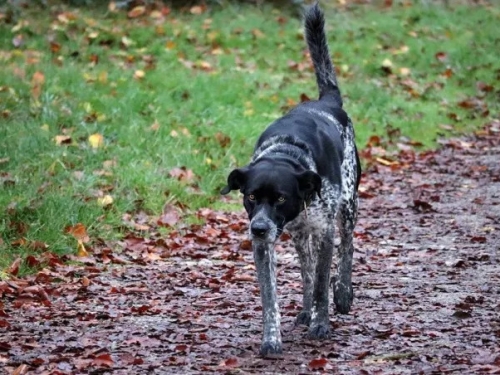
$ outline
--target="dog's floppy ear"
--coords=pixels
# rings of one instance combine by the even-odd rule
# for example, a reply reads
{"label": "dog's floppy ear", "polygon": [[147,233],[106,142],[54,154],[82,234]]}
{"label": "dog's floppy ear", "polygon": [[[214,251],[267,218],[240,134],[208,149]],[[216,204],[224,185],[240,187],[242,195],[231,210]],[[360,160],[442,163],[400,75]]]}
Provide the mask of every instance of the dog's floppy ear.
{"label": "dog's floppy ear", "polygon": [[299,186],[299,190],[303,193],[305,197],[310,197],[313,193],[317,194],[320,199],[321,197],[321,190],[322,184],[321,177],[316,173],[312,171],[306,171],[297,176]]}
{"label": "dog's floppy ear", "polygon": [[247,179],[246,171],[247,173],[248,169],[246,168],[241,168],[233,170],[230,174],[229,174],[227,182],[227,186],[222,189],[220,193],[220,194],[225,195],[229,193],[230,191],[239,189],[241,190],[245,184]]}

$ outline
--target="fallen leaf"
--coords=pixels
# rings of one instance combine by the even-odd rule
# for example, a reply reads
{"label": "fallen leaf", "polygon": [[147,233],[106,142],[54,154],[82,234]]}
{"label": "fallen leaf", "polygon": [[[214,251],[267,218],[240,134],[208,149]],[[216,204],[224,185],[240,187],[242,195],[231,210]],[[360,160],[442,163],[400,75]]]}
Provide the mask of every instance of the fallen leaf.
{"label": "fallen leaf", "polygon": [[393,65],[392,61],[388,59],[384,59],[381,64],[382,70],[389,74],[392,73],[392,69]]}
{"label": "fallen leaf", "polygon": [[72,143],[72,139],[71,136],[67,135],[58,135],[54,137],[55,142],[57,145],[70,144]]}
{"label": "fallen leaf", "polygon": [[253,29],[252,31],[252,35],[257,39],[261,39],[265,37],[265,35],[261,30],[257,29]]}
{"label": "fallen leaf", "polygon": [[144,6],[136,6],[127,13],[127,16],[130,18],[136,18],[141,16],[145,14],[146,10],[146,7]]}
{"label": "fallen leaf", "polygon": [[223,360],[219,365],[219,367],[235,368],[238,367],[238,362],[237,358],[228,358],[230,359]]}
{"label": "fallen leaf", "polygon": [[21,34],[19,34],[13,37],[15,38],[12,39],[12,43],[14,47],[18,48],[24,45],[24,36]]}
{"label": "fallen leaf", "polygon": [[163,212],[159,219],[158,218],[157,224],[164,227],[171,227],[175,226],[178,222],[180,218],[180,215],[178,210],[175,206],[171,205],[167,205],[163,208]]}
{"label": "fallen leaf", "polygon": [[108,367],[113,367],[114,362],[110,354],[106,353],[105,354],[101,354],[95,357],[93,361],[93,364],[97,366]]}
{"label": "fallen leaf", "polygon": [[324,369],[329,363],[329,361],[325,358],[318,358],[310,361],[308,367],[312,370]]}
{"label": "fallen leaf", "polygon": [[443,62],[447,61],[448,57],[448,55],[444,52],[437,52],[435,55],[435,57],[438,61]]}
{"label": "fallen leaf", "polygon": [[133,77],[138,80],[139,80],[145,77],[145,72],[142,70],[136,70],[134,73]]}
{"label": "fallen leaf", "polygon": [[98,133],[94,133],[96,134],[93,134],[88,137],[88,140],[92,148],[96,149],[102,147],[104,144],[104,136]]}
{"label": "fallen leaf", "polygon": [[39,71],[36,71],[33,75],[31,82],[31,93],[34,99],[38,99],[40,97],[41,93],[42,87],[45,81],[45,77],[43,73]]}
{"label": "fallen leaf", "polygon": [[170,40],[166,42],[165,47],[167,50],[171,50],[175,48],[176,47],[176,43],[173,41]]}
{"label": "fallen leaf", "polygon": [[88,257],[89,255],[89,254],[86,249],[82,241],[80,240],[78,240],[77,251],[77,256],[80,257]]}
{"label": "fallen leaf", "polygon": [[221,132],[218,132],[215,134],[215,138],[219,144],[222,148],[226,148],[230,143],[231,142],[231,138],[227,135]]}
{"label": "fallen leaf", "polygon": [[411,72],[409,68],[402,67],[401,69],[400,67],[400,72],[401,76],[406,76],[410,75]]}
{"label": "fallen leaf", "polygon": [[29,369],[28,365],[24,364],[22,364],[16,368],[11,374],[12,375],[22,375],[27,374],[27,373]]}
{"label": "fallen leaf", "polygon": [[110,195],[105,195],[102,197],[98,198],[98,204],[103,207],[105,207],[110,206],[113,202],[114,201],[112,196]]}
{"label": "fallen leaf", "polygon": [[190,8],[190,13],[194,15],[199,15],[205,12],[206,8],[206,6],[200,5],[195,5]]}
{"label": "fallen leaf", "polygon": [[89,286],[91,282],[90,279],[89,279],[85,276],[83,276],[81,280],[81,282],[84,287],[88,287]]}
{"label": "fallen leaf", "polygon": [[22,259],[19,257],[15,259],[15,260],[9,267],[6,272],[14,276],[18,275],[19,269]]}
{"label": "fallen leaf", "polygon": [[89,241],[89,237],[87,233],[86,228],[82,223],[78,223],[73,226],[67,226],[64,230],[64,232],[72,235],[75,239],[80,240],[83,242],[87,242]]}
{"label": "fallen leaf", "polygon": [[176,167],[169,171],[169,175],[172,177],[177,179],[178,181],[190,183],[194,181],[196,177],[192,170],[188,169],[185,167]]}

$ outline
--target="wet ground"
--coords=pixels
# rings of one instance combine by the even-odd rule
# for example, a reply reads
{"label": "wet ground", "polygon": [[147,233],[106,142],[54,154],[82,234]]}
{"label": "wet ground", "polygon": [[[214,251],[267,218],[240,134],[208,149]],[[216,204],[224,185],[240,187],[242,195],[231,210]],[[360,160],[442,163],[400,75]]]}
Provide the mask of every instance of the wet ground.
{"label": "wet ground", "polygon": [[286,237],[277,246],[279,291],[282,316],[283,356],[265,360],[257,356],[261,332],[261,310],[250,245],[245,239],[246,221],[242,213],[221,213],[203,209],[197,214],[206,224],[179,227],[164,238],[156,230],[157,219],[139,213],[126,218],[128,223],[147,230],[129,236],[118,244],[100,240],[94,244],[89,257],[68,257],[65,261],[77,260],[85,266],[62,264],[60,259],[48,253],[36,255],[49,265],[33,276],[0,283],[0,366],[8,373],[78,374],[83,373],[143,374],[238,373],[440,374],[445,373],[500,373],[500,123],[494,123],[472,137],[444,141],[438,151],[419,153],[405,147],[395,156],[369,154],[369,165],[361,186],[360,219],[356,230],[354,275],[355,301],[350,315],[331,314],[332,338],[319,342],[307,340],[305,327],[294,327],[294,319],[301,307],[301,285],[298,260]]}

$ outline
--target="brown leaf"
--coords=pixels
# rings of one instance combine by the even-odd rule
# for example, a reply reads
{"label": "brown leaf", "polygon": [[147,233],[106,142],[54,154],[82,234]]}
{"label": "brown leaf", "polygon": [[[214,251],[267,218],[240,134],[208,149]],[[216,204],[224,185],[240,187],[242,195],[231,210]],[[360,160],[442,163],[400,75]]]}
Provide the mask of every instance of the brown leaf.
{"label": "brown leaf", "polygon": [[58,53],[61,49],[61,45],[59,43],[55,42],[51,41],[53,42],[50,42],[50,49],[52,53]]}
{"label": "brown leaf", "polygon": [[402,331],[401,335],[405,337],[410,337],[417,336],[421,335],[421,332],[419,330],[415,329],[407,329]]}
{"label": "brown leaf", "polygon": [[222,148],[223,148],[227,147],[230,143],[231,142],[231,138],[227,135],[221,132],[217,132],[215,135],[215,138]]}
{"label": "brown leaf", "polygon": [[45,77],[43,73],[39,71],[36,71],[33,75],[31,82],[31,93],[34,99],[38,99],[40,97],[41,93],[42,87],[45,81]]}
{"label": "brown leaf", "polygon": [[70,234],[76,239],[86,243],[87,242],[89,241],[89,237],[86,231],[86,228],[82,223],[78,223],[73,226],[67,226],[64,230],[65,233]]}
{"label": "brown leaf", "polygon": [[28,255],[25,260],[27,265],[32,268],[38,267],[40,264],[39,260],[34,256],[32,255]]}
{"label": "brown leaf", "polygon": [[248,274],[239,274],[234,276],[232,280],[234,281],[249,282],[255,282],[256,279],[255,276]]}
{"label": "brown leaf", "polygon": [[113,367],[114,362],[113,361],[111,356],[109,353],[105,353],[99,355],[94,358],[93,363],[96,366],[109,367]]}
{"label": "brown leaf", "polygon": [[441,75],[447,78],[449,78],[453,76],[453,70],[451,68],[447,68]]}
{"label": "brown leaf", "polygon": [[16,368],[11,374],[12,375],[22,375],[27,374],[27,373],[29,369],[28,365],[24,364],[22,364]]}
{"label": "brown leaf", "polygon": [[190,13],[195,15],[199,15],[205,12],[207,9],[206,5],[195,5],[190,8]]}
{"label": "brown leaf", "polygon": [[429,203],[420,199],[414,199],[413,201],[414,209],[418,212],[435,212],[437,211],[433,208],[432,204]]}
{"label": "brown leaf", "polygon": [[471,242],[476,243],[486,243],[487,241],[486,237],[484,236],[472,236],[470,240]]}
{"label": "brown leaf", "polygon": [[171,227],[175,226],[178,222],[180,218],[180,215],[178,210],[175,206],[171,205],[166,205],[163,210],[163,213],[157,221],[157,225],[164,227]]}
{"label": "brown leaf", "polygon": [[184,352],[188,349],[188,346],[184,344],[180,344],[175,347],[175,351]]}
{"label": "brown leaf", "polygon": [[443,62],[447,61],[448,57],[447,53],[443,52],[437,52],[435,55],[435,57],[438,61]]}
{"label": "brown leaf", "polygon": [[190,183],[194,181],[196,177],[192,170],[188,169],[187,168],[183,166],[184,167],[176,167],[169,171],[169,175],[172,177],[177,179],[178,181]]}
{"label": "brown leaf", "polygon": [[253,29],[252,31],[252,35],[253,35],[255,39],[260,39],[265,37],[265,35],[261,30],[257,29]]}
{"label": "brown leaf", "polygon": [[30,249],[34,251],[41,251],[39,252],[45,251],[48,247],[48,245],[47,244],[40,241],[31,241],[28,246],[29,246]]}
{"label": "brown leaf", "polygon": [[310,361],[308,367],[312,370],[316,370],[325,368],[325,366],[329,364],[329,361],[325,358],[318,358]]}
{"label": "brown leaf", "polygon": [[363,359],[370,354],[371,354],[371,351],[369,350],[365,351],[364,351],[356,355],[356,359],[358,360],[362,360]]}
{"label": "brown leaf", "polygon": [[71,144],[72,143],[72,139],[71,136],[67,135],[58,135],[54,137],[54,139],[57,145],[67,144]]}
{"label": "brown leaf", "polygon": [[15,276],[17,275],[19,271],[19,267],[22,261],[20,257],[18,257],[9,267],[7,270],[7,274],[8,273]]}
{"label": "brown leaf", "polygon": [[494,89],[495,88],[491,85],[485,83],[481,81],[478,81],[476,84],[477,89],[483,92],[492,92]]}
{"label": "brown leaf", "polygon": [[136,6],[127,13],[127,16],[130,18],[136,18],[141,16],[145,14],[146,10],[146,7],[144,6]]}
{"label": "brown leaf", "polygon": [[237,358],[230,358],[223,360],[219,365],[219,367],[223,367],[234,368],[238,367],[238,362]]}
{"label": "brown leaf", "polygon": [[11,242],[11,246],[15,247],[19,247],[24,246],[28,243],[26,239],[24,238],[20,238]]}
{"label": "brown leaf", "polygon": [[240,245],[240,249],[244,250],[248,250],[252,248],[252,242],[250,240],[244,239],[246,240],[241,241]]}
{"label": "brown leaf", "polygon": [[81,280],[81,282],[84,287],[88,287],[89,286],[91,282],[90,279],[89,279],[85,276],[83,276]]}

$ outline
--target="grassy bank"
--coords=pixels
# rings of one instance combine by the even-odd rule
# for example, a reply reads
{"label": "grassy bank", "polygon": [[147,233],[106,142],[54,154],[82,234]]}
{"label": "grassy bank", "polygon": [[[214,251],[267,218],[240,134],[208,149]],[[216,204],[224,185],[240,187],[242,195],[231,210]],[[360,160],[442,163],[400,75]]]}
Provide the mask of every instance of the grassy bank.
{"label": "grassy bank", "polygon": [[[233,5],[223,9],[195,9],[191,12],[158,11],[141,15],[86,9],[21,10],[16,19],[0,18],[0,253],[0,270],[5,269],[17,255],[47,249],[59,254],[76,252],[75,241],[63,228],[83,222],[92,240],[118,238],[131,230],[123,226],[123,214],[141,210],[157,215],[167,201],[188,212],[200,207],[226,207],[217,194],[231,168],[246,163],[256,138],[266,125],[305,95],[314,98],[316,94],[314,76],[307,57],[299,20],[270,7]],[[360,7],[348,10],[326,9],[331,52],[338,69],[346,106],[355,123],[359,145],[362,149],[371,135],[385,136],[388,128],[400,128],[402,135],[431,148],[438,134],[471,130],[491,119],[500,109],[498,102],[499,71],[497,26],[500,18],[498,9],[481,7],[397,6],[387,9]]]}

